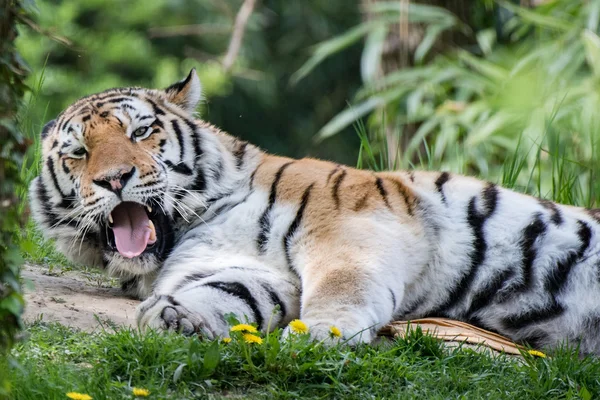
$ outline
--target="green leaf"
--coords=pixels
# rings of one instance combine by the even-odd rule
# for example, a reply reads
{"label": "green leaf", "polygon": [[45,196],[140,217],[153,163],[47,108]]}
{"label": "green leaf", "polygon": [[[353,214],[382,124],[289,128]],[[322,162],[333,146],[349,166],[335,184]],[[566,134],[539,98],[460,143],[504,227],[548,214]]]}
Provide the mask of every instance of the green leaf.
{"label": "green leaf", "polygon": [[367,100],[344,111],[340,113],[330,120],[317,134],[315,140],[318,142],[332,136],[378,107],[383,106],[392,101],[402,96],[408,89],[406,88],[400,87],[385,93],[371,97]]}
{"label": "green leaf", "polygon": [[210,376],[214,372],[220,361],[220,352],[219,343],[216,339],[210,346],[205,353],[204,358],[202,372],[204,376]]}
{"label": "green leaf", "polygon": [[587,30],[582,33],[582,38],[585,50],[586,59],[595,77],[600,77],[600,38],[592,31]]}
{"label": "green leaf", "polygon": [[291,76],[290,80],[292,85],[296,84],[304,78],[322,62],[329,57],[339,52],[357,42],[370,32],[374,28],[378,27],[379,24],[374,21],[370,21],[361,24],[349,30],[343,34],[321,43],[316,46],[312,56]]}
{"label": "green leaf", "polygon": [[367,36],[361,58],[361,75],[363,82],[370,82],[377,78],[381,65],[381,59],[386,38],[388,33],[388,29],[386,25],[380,25],[382,26],[375,27]]}
{"label": "green leaf", "polygon": [[176,384],[180,379],[183,372],[183,369],[188,365],[184,363],[183,363],[179,365],[174,372],[173,377],[173,383]]}
{"label": "green leaf", "polygon": [[476,35],[476,39],[479,46],[483,53],[483,54],[488,55],[492,52],[493,47],[497,40],[496,33],[495,29],[489,28],[491,29],[480,30]]}
{"label": "green leaf", "polygon": [[567,31],[576,27],[575,25],[567,23],[567,19],[565,18],[560,19],[521,7],[512,4],[506,1],[498,1],[505,8],[513,12],[519,16],[525,21],[541,27],[563,31]]}
{"label": "green leaf", "polygon": [[460,60],[464,62],[469,66],[489,78],[498,83],[504,82],[509,76],[509,73],[503,68],[489,61],[476,57],[469,53],[465,51],[460,51],[459,56]]}

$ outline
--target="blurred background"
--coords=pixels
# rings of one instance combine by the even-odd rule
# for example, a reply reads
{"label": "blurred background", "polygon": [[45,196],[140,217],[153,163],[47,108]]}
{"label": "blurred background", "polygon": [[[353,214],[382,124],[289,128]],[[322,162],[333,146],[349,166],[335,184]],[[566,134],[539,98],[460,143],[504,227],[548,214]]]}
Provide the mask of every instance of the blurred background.
{"label": "blurred background", "polygon": [[184,77],[195,66],[203,83],[206,99],[201,111],[203,118],[274,153],[295,157],[312,156],[370,168],[436,168],[477,175],[545,197],[571,203],[594,204],[597,191],[595,160],[598,121],[600,62],[600,1],[566,0],[459,0],[445,1],[423,0],[130,0],[37,0],[29,5],[38,29],[24,26],[16,46],[32,71],[28,84],[34,89],[22,116],[27,134],[35,136],[43,124],[80,96],[117,86],[164,87]]}

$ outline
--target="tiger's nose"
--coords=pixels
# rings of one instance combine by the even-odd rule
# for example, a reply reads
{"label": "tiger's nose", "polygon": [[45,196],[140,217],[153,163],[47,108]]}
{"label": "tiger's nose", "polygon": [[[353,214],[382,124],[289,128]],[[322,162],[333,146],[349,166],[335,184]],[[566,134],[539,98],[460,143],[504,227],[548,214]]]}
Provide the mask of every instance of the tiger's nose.
{"label": "tiger's nose", "polygon": [[135,173],[135,168],[136,167],[132,166],[128,169],[126,168],[122,168],[115,172],[111,171],[111,173],[105,174],[100,175],[93,179],[93,183],[114,193],[120,196],[123,188],[125,187],[127,183]]}

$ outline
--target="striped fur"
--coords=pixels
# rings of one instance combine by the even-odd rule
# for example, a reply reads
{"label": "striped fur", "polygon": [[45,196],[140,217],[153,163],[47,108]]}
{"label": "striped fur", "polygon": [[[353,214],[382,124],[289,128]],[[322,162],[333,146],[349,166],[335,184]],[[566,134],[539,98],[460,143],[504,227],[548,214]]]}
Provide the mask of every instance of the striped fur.
{"label": "striped fur", "polygon": [[[579,345],[582,353],[600,353],[600,339],[596,329],[600,321],[600,211],[564,206],[516,193],[477,179],[441,172],[368,172],[313,159],[294,160],[270,155],[191,116],[200,96],[200,85],[193,70],[189,77],[164,91],[135,88],[115,89],[78,100],[44,130],[42,174],[31,185],[32,208],[37,222],[69,258],[100,267],[123,279],[124,285],[145,300],[138,309],[138,324],[161,329],[176,329],[186,333],[202,332],[209,337],[229,335],[224,316],[230,312],[257,324],[262,330],[285,325],[295,317],[306,321],[315,339],[327,339],[331,325],[339,327],[351,343],[372,341],[377,329],[394,319],[409,319],[430,316],[447,317],[469,322],[538,347],[553,347],[566,341]],[[131,259],[103,247],[102,229],[111,210],[122,201],[138,202],[159,211],[169,240],[160,248]],[[95,183],[94,176],[121,166],[136,167],[128,184],[116,194]],[[132,132],[150,123],[151,133],[141,140],[132,139]],[[86,149],[84,158],[76,158],[78,146]]]}

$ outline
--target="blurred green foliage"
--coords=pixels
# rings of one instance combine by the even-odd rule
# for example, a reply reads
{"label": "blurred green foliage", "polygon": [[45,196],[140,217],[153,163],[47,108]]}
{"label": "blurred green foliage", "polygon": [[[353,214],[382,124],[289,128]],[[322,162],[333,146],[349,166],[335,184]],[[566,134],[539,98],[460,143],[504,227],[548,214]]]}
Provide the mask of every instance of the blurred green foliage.
{"label": "blurred green foliage", "polygon": [[[470,4],[473,21],[458,21],[447,9],[410,2],[408,20],[426,25],[425,33],[413,56],[412,66],[375,77],[364,73],[364,69],[377,62],[377,54],[363,65],[363,76],[368,76],[349,107],[324,125],[319,134],[320,139],[336,136],[348,126],[366,117],[371,153],[389,159],[389,146],[398,143],[400,148],[391,151],[399,155],[393,166],[405,169],[419,163],[428,167],[478,175],[518,187],[531,193],[563,202],[590,206],[598,203],[594,193],[600,193],[599,168],[596,161],[600,134],[600,59],[600,0],[545,1],[531,8],[519,7],[510,1],[476,1]],[[377,29],[391,30],[400,13],[400,1],[384,1],[371,4],[374,20],[358,25],[366,27],[355,41],[367,36],[362,54],[371,54],[381,45],[376,44],[390,36],[377,34]],[[313,55],[299,71],[300,76],[310,76],[310,69],[329,56],[344,54],[341,48],[332,48],[331,43],[352,35],[353,29],[316,47]],[[427,56],[437,38],[443,31],[453,29],[467,33],[471,40],[459,45],[449,46],[434,56]],[[516,165],[520,166],[511,172],[507,182],[505,173]],[[390,131],[397,137],[395,141],[388,140]]]}
{"label": "blurred green foliage", "polygon": [[43,85],[29,119],[34,122],[31,135],[36,135],[46,121],[54,117],[71,102],[84,95],[119,86],[164,87],[183,78],[193,66],[198,70],[207,100],[202,110],[202,117],[231,133],[257,144],[270,151],[291,156],[313,155],[349,163],[356,162],[358,139],[351,129],[336,141],[316,145],[311,139],[322,125],[343,108],[359,85],[359,47],[331,59],[300,85],[290,85],[290,76],[308,57],[310,46],[340,33],[357,23],[360,17],[357,3],[345,0],[269,0],[259,1],[247,24],[241,50],[230,72],[224,72],[221,62],[229,44],[235,17],[242,4],[242,0],[127,0],[37,0],[38,22],[47,32],[68,42],[24,29],[18,43],[19,50],[38,76],[44,74]]}
{"label": "blurred green foliage", "polygon": [[19,279],[19,268],[22,263],[22,259],[17,241],[17,234],[23,222],[19,198],[15,194],[24,184],[20,177],[22,158],[28,147],[18,127],[17,112],[26,88],[24,81],[28,71],[14,44],[17,33],[17,24],[28,20],[27,12],[23,1],[9,0],[0,4],[0,204],[0,373],[0,397],[7,395],[9,388],[5,376],[8,350],[14,342],[17,331],[21,326],[20,317],[23,310],[23,301]]}

